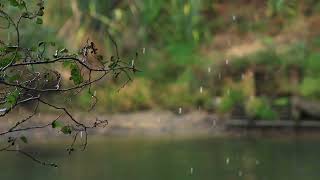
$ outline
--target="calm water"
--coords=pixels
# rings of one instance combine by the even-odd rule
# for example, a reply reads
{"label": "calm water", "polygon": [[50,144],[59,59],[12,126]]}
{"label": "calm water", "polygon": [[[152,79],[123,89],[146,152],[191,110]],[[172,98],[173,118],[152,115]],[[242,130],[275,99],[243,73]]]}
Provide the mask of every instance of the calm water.
{"label": "calm water", "polygon": [[71,156],[66,155],[62,145],[57,149],[55,144],[40,145],[40,155],[44,158],[52,160],[60,165],[58,169],[43,167],[15,154],[5,153],[0,153],[1,166],[0,179],[21,180],[19,179],[42,180],[68,180],[72,179],[83,180],[105,179],[114,180],[184,180],[192,179],[205,180],[232,180],[236,179],[255,180],[316,180],[320,179],[320,140],[270,139],[235,138],[229,139],[203,138],[183,140],[168,139],[132,139],[119,138],[112,139],[92,141],[86,152],[76,153]]}

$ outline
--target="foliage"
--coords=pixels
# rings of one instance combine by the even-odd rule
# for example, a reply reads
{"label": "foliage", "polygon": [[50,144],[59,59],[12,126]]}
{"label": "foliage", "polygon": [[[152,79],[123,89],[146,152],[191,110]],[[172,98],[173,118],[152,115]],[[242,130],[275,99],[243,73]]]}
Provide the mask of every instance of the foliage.
{"label": "foliage", "polygon": [[223,92],[225,92],[220,101],[217,108],[218,112],[222,113],[226,113],[232,111],[235,106],[242,103],[244,98],[243,93],[242,94],[241,90],[233,89],[227,89]]}
{"label": "foliage", "polygon": [[[246,84],[238,88],[246,98],[255,93],[256,86],[265,88],[274,95],[283,94],[296,94],[298,88],[301,95],[308,97],[315,97],[318,87],[312,87],[316,81],[319,64],[314,60],[318,45],[317,26],[308,27],[310,17],[316,17],[319,12],[319,2],[312,0],[301,1],[279,0],[267,0],[264,4],[257,1],[219,1],[171,0],[166,1],[144,0],[125,1],[73,0],[47,1],[48,6],[42,19],[44,25],[36,24],[37,19],[33,19],[34,26],[43,28],[30,28],[27,23],[21,23],[21,32],[25,35],[21,42],[41,52],[44,45],[38,46],[44,36],[48,37],[45,54],[51,56],[58,49],[58,55],[72,55],[73,53],[59,53],[60,50],[82,48],[88,38],[95,41],[96,48],[103,49],[102,55],[109,56],[117,51],[110,39],[108,33],[113,36],[117,35],[119,53],[132,58],[131,49],[139,49],[139,61],[134,62],[144,71],[137,74],[139,81],[132,84],[130,92],[120,92],[126,99],[114,92],[120,84],[117,80],[108,84],[104,83],[94,86],[95,90],[86,89],[75,97],[78,106],[84,109],[97,103],[101,111],[129,111],[150,108],[177,109],[180,105],[186,109],[211,108],[213,99],[222,97],[226,109],[232,110],[233,102],[226,94],[224,87],[229,85],[229,81]],[[80,84],[86,81],[86,72],[79,73],[80,64],[68,64],[64,70],[68,72],[66,84]],[[261,42],[262,47],[250,53],[240,52],[241,56],[229,57],[228,52],[242,44],[254,44],[250,41]],[[261,70],[271,79],[266,79],[265,83],[256,82],[254,75],[249,78],[248,69],[254,73]],[[297,86],[290,82],[291,70],[296,70],[298,75],[302,79]],[[12,83],[22,75],[8,73],[6,78]],[[62,38],[53,47],[49,44],[57,38]],[[5,66],[11,58],[10,53],[1,66]],[[224,63],[227,56],[230,60],[229,64]],[[95,94],[99,95],[99,102],[94,98]],[[204,89],[203,93],[199,93],[200,86]],[[6,39],[7,34],[1,34],[2,38]],[[53,95],[52,100],[59,102]],[[11,41],[15,40],[11,32]],[[207,71],[211,66],[211,73]],[[247,6],[241,6],[245,2]],[[300,30],[304,28],[309,31]],[[248,76],[243,79],[243,75]]]}
{"label": "foliage", "polygon": [[125,90],[119,90],[119,88],[114,86],[115,87],[110,87],[105,89],[105,91],[109,91],[113,93],[110,93],[106,94],[103,92],[98,92],[99,95],[101,93],[100,97],[105,96],[103,100],[105,105],[106,105],[107,109],[104,109],[104,111],[108,111],[108,109],[114,112],[125,111],[130,111],[147,109],[152,107],[153,105],[152,90],[150,86],[150,82],[147,80],[141,78],[137,78],[136,80],[131,83],[127,85]]}
{"label": "foliage", "polygon": [[289,16],[293,16],[297,14],[297,9],[299,1],[297,0],[268,0],[267,6],[268,4],[267,14],[270,16],[282,16],[286,17]]}
{"label": "foliage", "polygon": [[278,98],[272,103],[277,106],[280,106],[284,107],[289,105],[289,99],[285,97],[281,97],[283,98]]}
{"label": "foliage", "polygon": [[[0,117],[6,116],[21,106],[28,104],[35,104],[35,107],[30,116],[17,122],[6,131],[0,133],[3,138],[9,137],[8,144],[3,148],[0,151],[15,152],[21,153],[36,162],[46,165],[56,167],[56,164],[43,162],[37,159],[34,155],[14,147],[18,140],[27,143],[27,137],[23,136],[17,137],[17,132],[22,132],[30,130],[51,127],[55,129],[59,128],[60,132],[73,138],[73,142],[68,149],[69,153],[75,150],[74,146],[79,133],[85,133],[85,141],[81,142],[82,149],[85,149],[87,144],[87,130],[108,124],[106,120],[101,120],[97,119],[93,124],[85,122],[81,122],[74,117],[65,106],[66,102],[72,101],[72,96],[76,96],[85,89],[89,91],[92,99],[99,100],[92,92],[93,85],[102,80],[109,74],[114,80],[123,75],[130,82],[132,73],[137,71],[135,66],[121,60],[117,51],[116,56],[112,56],[108,59],[99,54],[95,43],[88,40],[79,52],[73,53],[66,48],[62,47],[56,47],[56,43],[49,41],[44,37],[38,42],[31,41],[27,44],[23,43],[25,38],[23,31],[24,27],[39,29],[44,22],[43,17],[45,8],[43,0],[32,1],[16,0],[11,0],[6,2],[0,1],[0,19],[8,26],[1,26],[1,33],[5,33],[12,34],[12,38],[9,38],[5,41],[0,40],[0,82],[1,86],[0,101],[1,112]],[[44,125],[33,125],[29,123],[30,119],[41,111],[39,105],[54,109],[62,113],[54,120]],[[50,102],[46,96],[50,93],[55,98],[61,101]],[[65,126],[57,120],[64,116],[64,120],[69,122]],[[63,77],[62,72],[70,75],[69,79]],[[62,69],[60,64],[63,64],[70,69]],[[56,53],[51,53],[54,48]],[[117,46],[113,40],[115,48]]]}
{"label": "foliage", "polygon": [[300,86],[300,91],[303,96],[309,98],[315,98],[320,99],[320,91],[319,87],[320,79],[319,77],[306,77],[305,79],[304,77],[302,84]]}
{"label": "foliage", "polygon": [[305,76],[302,81],[299,88],[300,89],[300,93],[305,97],[310,98],[315,98],[319,99],[320,97],[320,91],[319,87],[320,79],[319,77],[320,73],[320,54],[318,53],[312,53],[307,60],[305,64]]}
{"label": "foliage", "polygon": [[277,119],[278,116],[276,112],[272,109],[270,105],[265,98],[253,97],[255,98],[250,98],[248,102],[247,100],[246,107],[246,112],[249,116],[250,117],[254,119],[265,120],[273,120]]}

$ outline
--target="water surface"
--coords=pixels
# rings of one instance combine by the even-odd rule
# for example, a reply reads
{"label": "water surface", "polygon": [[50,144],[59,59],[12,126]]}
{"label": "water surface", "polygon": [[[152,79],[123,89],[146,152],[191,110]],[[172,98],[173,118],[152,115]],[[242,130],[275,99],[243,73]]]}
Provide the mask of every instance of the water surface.
{"label": "water surface", "polygon": [[52,144],[43,144],[36,147],[41,157],[58,163],[61,166],[58,169],[43,167],[16,154],[8,153],[0,153],[0,179],[21,180],[21,179],[44,180],[68,180],[72,179],[83,180],[103,179],[118,180],[181,180],[195,179],[202,180],[232,180],[236,179],[257,180],[282,180],[286,179],[295,180],[312,180],[320,179],[320,140],[315,139],[311,140],[299,139],[279,139],[275,138],[265,139],[261,138],[257,139],[253,138],[212,138],[174,139],[169,138],[159,139],[154,138],[148,139],[103,138],[98,140],[92,140],[86,152],[76,152],[72,156],[68,156],[63,145],[58,143]]}

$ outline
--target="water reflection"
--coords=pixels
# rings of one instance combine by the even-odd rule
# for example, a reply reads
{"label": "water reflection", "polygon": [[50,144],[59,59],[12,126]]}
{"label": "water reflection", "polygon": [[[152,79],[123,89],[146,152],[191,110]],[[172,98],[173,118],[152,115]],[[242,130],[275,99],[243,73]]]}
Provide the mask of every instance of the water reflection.
{"label": "water reflection", "polygon": [[168,180],[187,179],[193,179],[210,180],[214,179],[227,180],[235,179],[258,180],[283,179],[300,180],[317,179],[320,175],[318,170],[320,159],[318,154],[320,151],[320,147],[317,140],[281,140],[261,139],[257,140],[245,138],[229,139],[206,138],[181,140],[169,139],[133,139],[118,138],[114,139],[109,139],[92,141],[86,152],[76,153],[71,156],[64,152],[62,145],[51,144],[39,145],[41,157],[60,164],[60,168],[56,169],[43,167],[27,160],[16,154],[0,153],[1,165],[0,179],[9,179],[13,180],[24,179],[41,180],[45,179],[50,180],[62,180],[77,179],[81,180],[94,179],[105,179],[120,180],[127,179],[136,180],[164,179]]}

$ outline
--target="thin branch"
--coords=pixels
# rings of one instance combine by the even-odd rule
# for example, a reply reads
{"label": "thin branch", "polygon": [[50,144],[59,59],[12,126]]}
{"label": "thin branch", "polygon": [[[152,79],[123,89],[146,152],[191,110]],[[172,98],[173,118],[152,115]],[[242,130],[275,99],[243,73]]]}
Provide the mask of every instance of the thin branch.
{"label": "thin branch", "polygon": [[38,159],[34,156],[29,153],[26,152],[22,150],[7,149],[4,151],[9,152],[17,152],[21,154],[35,162],[40,164],[44,166],[48,166],[57,168],[58,166],[58,165],[54,163],[50,163],[48,162],[42,161]]}

